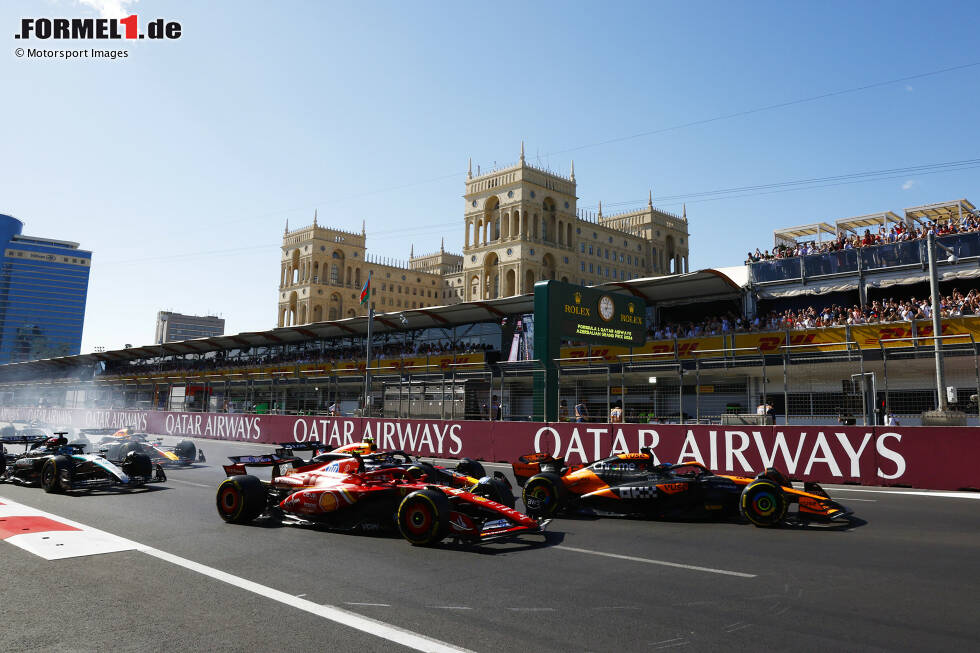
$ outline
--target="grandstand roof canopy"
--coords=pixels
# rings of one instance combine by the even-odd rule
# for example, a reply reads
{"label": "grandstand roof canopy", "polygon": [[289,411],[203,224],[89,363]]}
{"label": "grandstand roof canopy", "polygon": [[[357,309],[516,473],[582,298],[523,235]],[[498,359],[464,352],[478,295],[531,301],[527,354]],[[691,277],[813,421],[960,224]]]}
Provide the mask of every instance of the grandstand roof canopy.
{"label": "grandstand roof canopy", "polygon": [[[272,346],[325,338],[366,335],[368,318],[361,316],[340,320],[277,328],[271,330],[156,344],[111,351],[9,364],[0,367],[6,368],[29,365],[68,367],[91,364],[101,361],[118,361],[161,356],[191,354],[253,346]],[[671,304],[739,298],[748,281],[747,267],[740,266],[718,270],[709,269],[689,273],[602,284],[594,287],[628,294],[645,299],[648,303]],[[534,309],[533,293],[500,299],[468,302],[447,306],[405,310],[375,315],[374,333],[434,327],[451,327],[457,325],[498,320],[505,316],[532,313]]]}
{"label": "grandstand roof canopy", "polygon": [[962,199],[910,208],[905,209],[905,213],[906,219],[914,221],[918,223],[932,221],[947,221],[951,219],[960,219],[965,214],[973,212],[976,210],[973,204],[963,197]]}
{"label": "grandstand roof canopy", "polygon": [[849,231],[857,233],[861,229],[867,229],[873,227],[886,226],[890,223],[897,223],[902,222],[902,218],[892,211],[888,211],[855,217],[840,219],[835,222],[835,226],[838,231]]}
{"label": "grandstand roof canopy", "polygon": [[836,231],[833,225],[826,222],[820,222],[811,224],[774,230],[774,245],[800,241],[800,239],[807,240],[815,239],[822,242],[822,235],[832,235],[836,237]]}

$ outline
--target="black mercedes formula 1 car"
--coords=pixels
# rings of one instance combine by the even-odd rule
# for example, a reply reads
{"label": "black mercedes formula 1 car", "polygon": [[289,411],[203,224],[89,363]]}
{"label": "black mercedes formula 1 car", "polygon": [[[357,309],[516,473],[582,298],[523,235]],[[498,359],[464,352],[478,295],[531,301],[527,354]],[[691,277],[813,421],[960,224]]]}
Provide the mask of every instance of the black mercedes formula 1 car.
{"label": "black mercedes formula 1 car", "polygon": [[[563,461],[541,453],[523,456],[512,466],[518,483],[523,487],[523,498],[528,514],[535,516],[551,516],[565,509],[588,509],[609,514],[679,519],[712,516],[742,516],[756,526],[764,527],[811,521],[850,523],[852,511],[835,502],[819,484],[807,481],[800,491],[778,470],[769,468],[754,478],[714,474],[702,464],[694,461],[672,464],[658,464],[648,447],[638,453],[622,453],[585,465],[565,467]],[[798,511],[789,513],[790,504],[797,504]]]}
{"label": "black mercedes formula 1 car", "polygon": [[[61,492],[107,488],[130,489],[144,486],[148,483],[162,482],[167,479],[163,469],[159,464],[154,464],[147,455],[139,452],[129,452],[118,465],[99,455],[84,453],[84,444],[68,444],[63,432],[52,438],[27,436],[2,438],[3,446],[0,452],[0,480],[30,486],[40,485],[46,492]],[[6,447],[20,444],[26,448],[19,454],[9,452]]]}

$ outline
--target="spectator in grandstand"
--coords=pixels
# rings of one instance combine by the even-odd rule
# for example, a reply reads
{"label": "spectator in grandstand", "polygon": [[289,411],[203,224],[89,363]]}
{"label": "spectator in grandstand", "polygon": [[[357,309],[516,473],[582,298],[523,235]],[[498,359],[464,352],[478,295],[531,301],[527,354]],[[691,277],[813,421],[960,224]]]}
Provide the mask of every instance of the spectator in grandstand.
{"label": "spectator in grandstand", "polygon": [[746,264],[763,261],[789,258],[814,254],[821,254],[858,248],[924,239],[930,232],[939,236],[980,231],[980,210],[972,213],[968,212],[959,219],[953,219],[940,223],[932,221],[921,227],[899,223],[894,224],[887,230],[881,225],[873,235],[867,228],[862,235],[841,233],[834,240],[818,243],[814,241],[797,242],[792,245],[780,244],[769,251],[761,251],[757,248],[755,252],[747,255]]}
{"label": "spectator in grandstand", "polygon": [[587,422],[589,417],[586,400],[582,399],[574,406],[574,422]]}
{"label": "spectator in grandstand", "polygon": [[[874,300],[863,308],[857,304],[847,307],[834,304],[817,309],[814,305],[803,309],[789,309],[758,314],[750,320],[730,313],[705,318],[697,322],[663,323],[650,328],[649,337],[654,340],[664,340],[736,333],[799,329],[919,320],[931,318],[931,297],[921,299],[911,298],[901,300],[894,298]],[[964,295],[956,288],[951,294],[940,298],[941,317],[956,317],[968,315],[980,315],[980,292],[974,289]]]}
{"label": "spectator in grandstand", "polygon": [[568,410],[567,400],[563,399],[560,402],[558,412],[558,417],[559,421],[563,422],[568,421],[569,417]]}
{"label": "spectator in grandstand", "polygon": [[502,419],[502,410],[499,398],[493,395],[491,405],[490,419],[493,420],[498,421]]}
{"label": "spectator in grandstand", "polygon": [[623,423],[623,414],[622,401],[618,400],[614,404],[610,411],[609,418],[610,423]]}

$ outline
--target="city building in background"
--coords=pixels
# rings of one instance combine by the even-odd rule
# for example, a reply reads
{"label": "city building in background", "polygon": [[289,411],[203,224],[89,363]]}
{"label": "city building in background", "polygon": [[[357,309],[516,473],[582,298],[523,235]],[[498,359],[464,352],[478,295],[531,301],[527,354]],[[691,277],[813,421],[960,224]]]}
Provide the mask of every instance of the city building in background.
{"label": "city building in background", "polygon": [[0,364],[79,354],[80,350],[91,262],[91,251],[79,250],[79,243],[22,235],[23,222],[11,216],[0,214],[0,322]]}
{"label": "city building in background", "polygon": [[160,311],[157,315],[155,334],[154,340],[155,344],[194,339],[220,336],[224,334],[225,319],[214,316],[201,316],[187,315],[166,311]]}
{"label": "city building in background", "polygon": [[416,256],[412,246],[407,263],[377,258],[367,254],[365,224],[359,233],[318,226],[316,214],[312,225],[290,231],[288,225],[283,236],[277,323],[279,327],[365,315],[367,309],[359,304],[359,290],[371,273],[371,307],[381,313],[530,294],[536,281],[554,279],[587,286],[688,272],[689,238],[686,210],[679,216],[654,207],[650,191],[646,208],[604,216],[600,202],[597,213],[578,208],[574,161],[568,177],[527,164],[522,146],[519,163],[474,176],[471,163],[465,184],[463,254],[445,252],[444,240],[439,252]]}

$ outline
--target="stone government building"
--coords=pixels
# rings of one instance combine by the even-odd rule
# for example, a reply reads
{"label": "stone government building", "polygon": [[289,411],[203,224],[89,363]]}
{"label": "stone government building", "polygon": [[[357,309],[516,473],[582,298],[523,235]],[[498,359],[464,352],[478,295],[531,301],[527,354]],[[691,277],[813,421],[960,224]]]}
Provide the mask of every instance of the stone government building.
{"label": "stone government building", "polygon": [[372,307],[383,313],[532,293],[534,283],[547,278],[585,285],[688,272],[689,238],[686,210],[679,216],[653,207],[651,192],[646,208],[612,215],[592,214],[578,209],[573,161],[568,178],[527,164],[522,143],[519,163],[473,177],[471,162],[464,193],[464,243],[462,255],[445,251],[444,240],[439,252],[417,256],[412,249],[407,264],[368,255],[364,223],[360,233],[318,226],[316,214],[312,225],[290,231],[287,225],[283,238],[277,326],[281,327],[352,317],[366,313],[359,303],[359,290],[372,271]]}

